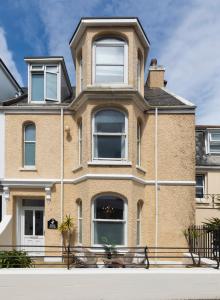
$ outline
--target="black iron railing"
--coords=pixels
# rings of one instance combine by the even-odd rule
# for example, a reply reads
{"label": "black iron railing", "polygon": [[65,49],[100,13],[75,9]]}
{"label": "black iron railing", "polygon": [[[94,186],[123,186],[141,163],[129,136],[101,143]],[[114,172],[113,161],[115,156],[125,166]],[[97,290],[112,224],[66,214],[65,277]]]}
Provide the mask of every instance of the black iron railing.
{"label": "black iron railing", "polygon": [[205,206],[211,208],[220,208],[220,194],[199,194],[197,195],[196,196],[196,203],[198,207],[201,206]]}
{"label": "black iron railing", "polygon": [[[198,243],[192,240],[189,247],[122,247],[111,248],[103,247],[70,246],[66,247],[58,246],[37,246],[17,245],[13,246],[9,245],[0,246],[0,268],[11,267],[64,267],[68,269],[80,267],[87,268],[143,268],[147,269],[150,267],[192,267],[203,266],[217,268],[219,267],[219,253],[217,254],[211,243],[206,245],[206,247],[199,247]],[[205,258],[210,258],[209,262],[202,260]],[[22,253],[21,257],[18,256]]]}

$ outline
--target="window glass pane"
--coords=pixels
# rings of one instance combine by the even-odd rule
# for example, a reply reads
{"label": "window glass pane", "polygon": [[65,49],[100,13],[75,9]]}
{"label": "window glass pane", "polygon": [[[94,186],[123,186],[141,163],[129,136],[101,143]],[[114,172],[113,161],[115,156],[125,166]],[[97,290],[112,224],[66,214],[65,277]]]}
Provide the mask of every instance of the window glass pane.
{"label": "window glass pane", "polygon": [[23,199],[22,201],[22,205],[25,206],[44,207],[44,200],[30,199]]}
{"label": "window glass pane", "polygon": [[96,83],[103,83],[107,84],[112,83],[124,83],[124,66],[96,66],[96,75],[95,79]]}
{"label": "window glass pane", "polygon": [[95,156],[98,158],[123,158],[124,156],[124,144],[121,136],[96,136],[95,138],[96,142],[95,149]]}
{"label": "window glass pane", "polygon": [[95,131],[98,132],[102,132],[111,133],[116,132],[118,133],[123,132],[124,134],[125,130],[125,115],[122,113],[118,111],[112,110],[105,110],[98,112],[95,116]]}
{"label": "window glass pane", "polygon": [[220,151],[220,144],[216,144],[212,143],[210,145],[210,151],[212,152],[219,153]]}
{"label": "window glass pane", "polygon": [[42,236],[43,234],[43,211],[41,210],[36,210],[35,213],[35,235],[39,235]]}
{"label": "window glass pane", "polygon": [[220,133],[211,133],[211,139],[214,140],[220,141]]}
{"label": "window glass pane", "polygon": [[124,47],[122,46],[96,46],[96,64],[106,65],[110,64],[111,65],[123,65],[124,63]]}
{"label": "window glass pane", "polygon": [[31,88],[32,92],[32,101],[44,101],[44,75],[42,74],[36,74],[32,73],[32,84]]}
{"label": "window glass pane", "polygon": [[33,211],[31,210],[25,210],[25,223],[24,221],[25,225],[24,223],[25,228],[24,229],[25,235],[33,235]]}
{"label": "window glass pane", "polygon": [[57,73],[57,66],[47,66],[46,69],[46,71],[53,73]]}
{"label": "window glass pane", "polygon": [[137,221],[137,235],[136,244],[139,245],[140,243],[140,221]]}
{"label": "window glass pane", "polygon": [[79,222],[79,238],[78,236],[79,240],[79,243],[82,243],[82,219],[80,219]]}
{"label": "window glass pane", "polygon": [[25,141],[35,141],[35,125],[33,124],[29,124],[31,125],[26,125],[25,128]]}
{"label": "window glass pane", "polygon": [[78,205],[79,213],[79,218],[82,218],[82,203],[81,201]]}
{"label": "window glass pane", "polygon": [[94,215],[95,219],[119,219],[123,220],[124,201],[122,199],[110,196],[103,196],[96,199],[95,204],[95,213]]}
{"label": "window glass pane", "polygon": [[203,187],[196,187],[196,198],[203,198],[204,193],[203,192]]}
{"label": "window glass pane", "polygon": [[57,74],[50,73],[46,73],[46,98],[51,99],[57,99]]}
{"label": "window glass pane", "polygon": [[196,176],[196,186],[203,186],[203,176],[199,175],[200,176]]}
{"label": "window glass pane", "polygon": [[27,142],[25,142],[24,157],[24,165],[29,166],[34,166],[35,164],[35,143]]}
{"label": "window glass pane", "polygon": [[109,244],[120,245],[124,245],[124,225],[123,223],[103,222],[94,222],[94,243],[97,244],[103,244],[107,242]]}

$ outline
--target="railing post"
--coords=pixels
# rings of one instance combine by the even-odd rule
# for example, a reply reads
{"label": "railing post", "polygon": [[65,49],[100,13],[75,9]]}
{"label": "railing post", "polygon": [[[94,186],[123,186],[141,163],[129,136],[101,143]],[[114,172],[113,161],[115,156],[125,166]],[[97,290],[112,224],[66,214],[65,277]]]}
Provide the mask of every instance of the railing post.
{"label": "railing post", "polygon": [[67,268],[69,271],[70,267],[70,246],[68,243],[67,252]]}

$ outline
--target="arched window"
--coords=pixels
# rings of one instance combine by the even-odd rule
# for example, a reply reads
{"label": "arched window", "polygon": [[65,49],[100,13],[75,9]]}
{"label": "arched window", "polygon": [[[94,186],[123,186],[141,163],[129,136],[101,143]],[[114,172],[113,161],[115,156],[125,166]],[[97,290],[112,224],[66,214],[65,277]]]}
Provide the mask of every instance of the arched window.
{"label": "arched window", "polygon": [[34,124],[33,123],[29,123],[24,126],[24,147],[23,145],[24,151],[24,155],[23,160],[24,166],[35,166],[35,162],[36,142],[36,129]]}
{"label": "arched window", "polygon": [[136,223],[137,221],[136,234],[136,242],[137,246],[141,244],[141,217],[142,203],[143,202],[139,201],[137,203],[137,216]]}
{"label": "arched window", "polygon": [[82,200],[79,199],[77,202],[78,217],[77,215],[78,219],[78,243],[81,244],[82,244],[82,219],[83,221],[82,214]]}
{"label": "arched window", "polygon": [[137,88],[140,93],[141,90],[141,58],[139,54],[138,53],[137,66]]}
{"label": "arched window", "polygon": [[94,70],[93,74],[94,80],[92,81],[96,84],[127,84],[127,77],[128,72],[127,67],[127,44],[124,40],[117,38],[102,38],[95,41],[93,45],[93,53],[94,61],[93,70]]}
{"label": "arched window", "polygon": [[141,164],[141,124],[138,120],[137,125],[137,166],[140,166]]}
{"label": "arched window", "polygon": [[101,110],[95,113],[93,121],[93,160],[121,160],[126,159],[127,155],[127,119],[124,113],[120,111],[112,109],[104,109],[106,110]]}
{"label": "arched window", "polygon": [[93,206],[93,244],[96,245],[110,244],[119,245],[126,245],[126,239],[125,235],[126,229],[126,218],[125,205],[125,201],[119,197],[111,195],[104,195],[95,199]]}
{"label": "arched window", "polygon": [[78,124],[78,143],[79,159],[79,165],[83,164],[82,163],[82,122],[81,120]]}

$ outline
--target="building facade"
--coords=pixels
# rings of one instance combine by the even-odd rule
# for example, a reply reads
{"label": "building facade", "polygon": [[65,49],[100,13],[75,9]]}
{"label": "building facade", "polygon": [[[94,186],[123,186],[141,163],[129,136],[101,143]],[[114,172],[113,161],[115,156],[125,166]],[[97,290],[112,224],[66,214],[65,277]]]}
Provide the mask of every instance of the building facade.
{"label": "building facade", "polygon": [[201,225],[209,219],[215,217],[220,218],[220,184],[219,186],[220,178],[220,126],[198,125],[200,126],[196,126],[196,224]]}
{"label": "building facade", "polygon": [[185,245],[183,230],[195,222],[195,106],[188,101],[168,91],[165,87],[164,68],[157,65],[156,59],[152,61],[146,80],[144,74],[150,43],[138,19],[134,18],[111,19],[98,19],[82,18],[70,41],[70,45],[76,73],[76,88],[71,87],[63,57],[25,57],[28,69],[28,91],[16,98],[4,102],[0,107],[5,116],[5,159],[4,176],[2,180],[3,192],[3,201],[6,208],[0,227],[0,244],[8,243],[20,245],[59,245],[62,237],[58,229],[48,229],[48,221],[54,219],[60,224],[67,214],[74,218],[75,227],[74,244],[97,246],[107,243],[123,246],[178,246]]}

